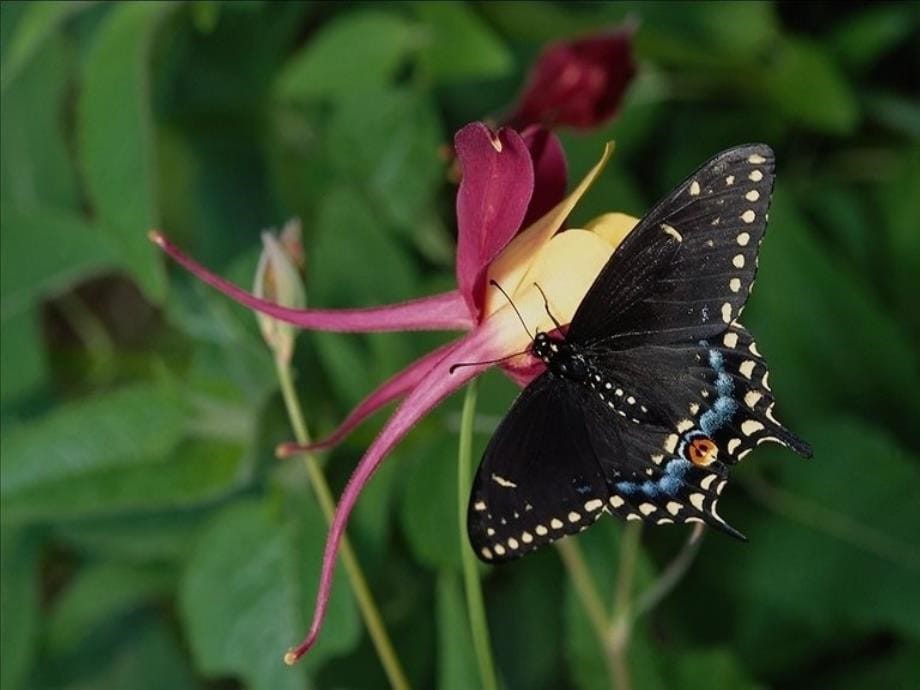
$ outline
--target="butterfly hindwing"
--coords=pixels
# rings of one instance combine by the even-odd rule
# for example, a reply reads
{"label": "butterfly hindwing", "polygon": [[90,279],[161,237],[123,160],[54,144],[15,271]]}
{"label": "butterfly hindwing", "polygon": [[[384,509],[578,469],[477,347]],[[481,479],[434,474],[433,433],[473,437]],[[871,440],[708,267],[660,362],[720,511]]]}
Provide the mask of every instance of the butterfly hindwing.
{"label": "butterfly hindwing", "polygon": [[773,184],[774,156],[768,145],[756,144],[731,148],[708,161],[664,198],[635,227],[621,243],[584,298],[571,322],[568,338],[587,345],[603,340],[608,347],[623,349],[640,344],[693,342],[720,334],[740,314],[752,286],[756,270],[758,249],[764,233]]}
{"label": "butterfly hindwing", "polygon": [[487,562],[500,562],[521,556],[539,546],[584,529],[601,515],[609,494],[607,482],[593,452],[583,414],[578,405],[580,394],[576,385],[546,373],[533,381],[520,395],[492,437],[474,479],[468,510],[468,532],[476,555]]}

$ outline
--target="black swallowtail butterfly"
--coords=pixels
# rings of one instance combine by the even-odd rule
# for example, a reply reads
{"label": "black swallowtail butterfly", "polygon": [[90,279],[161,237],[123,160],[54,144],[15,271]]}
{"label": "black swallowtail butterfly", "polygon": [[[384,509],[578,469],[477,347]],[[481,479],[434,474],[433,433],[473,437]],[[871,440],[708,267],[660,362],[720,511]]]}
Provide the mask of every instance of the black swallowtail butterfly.
{"label": "black swallowtail butterfly", "polygon": [[530,352],[544,362],[547,369],[523,390],[491,439],[474,480],[468,510],[468,534],[477,556],[490,563],[510,560],[564,536],[584,530],[605,513],[653,524],[701,522],[743,539],[715,510],[726,481],[728,468],[761,443],[777,442],[808,458],[812,450],[776,420],[766,364],[749,332],[737,321],[752,288],[773,185],[774,155],[768,145],[756,144],[727,149],[703,165],[654,207],[622,241],[585,296],[564,335],[537,333]]}

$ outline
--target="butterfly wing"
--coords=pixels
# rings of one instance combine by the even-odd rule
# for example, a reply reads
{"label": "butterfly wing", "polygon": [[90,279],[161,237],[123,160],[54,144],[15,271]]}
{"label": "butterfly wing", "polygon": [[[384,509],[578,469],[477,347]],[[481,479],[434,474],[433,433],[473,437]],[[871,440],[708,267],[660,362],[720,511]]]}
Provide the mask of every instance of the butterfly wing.
{"label": "butterfly wing", "polygon": [[759,246],[765,230],[773,183],[774,157],[771,149],[762,143],[732,148],[713,157],[658,203],[624,239],[587,293],[571,321],[567,339],[586,346],[603,340],[606,347],[624,349],[642,344],[663,344],[704,339],[721,334],[740,314],[754,281]]}
{"label": "butterfly wing", "polygon": [[577,405],[581,395],[576,385],[547,372],[534,380],[520,395],[493,435],[474,479],[468,510],[468,533],[475,552],[483,561],[496,562],[512,559],[563,536],[580,531],[600,516],[609,496],[607,481],[590,445],[585,417]]}

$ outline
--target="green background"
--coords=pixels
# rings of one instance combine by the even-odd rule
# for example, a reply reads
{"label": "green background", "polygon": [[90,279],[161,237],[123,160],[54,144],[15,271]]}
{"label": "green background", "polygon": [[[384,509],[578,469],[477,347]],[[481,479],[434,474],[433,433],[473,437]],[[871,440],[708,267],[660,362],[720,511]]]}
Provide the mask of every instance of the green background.
{"label": "green background", "polygon": [[[1,313],[2,321],[2,635],[0,689],[37,688],[374,688],[386,683],[343,577],[337,582],[323,639],[298,670],[281,665],[280,655],[305,632],[326,529],[300,464],[275,461],[273,446],[291,437],[271,362],[251,314],[167,265],[145,237],[157,225],[221,274],[250,286],[259,250],[258,232],[297,214],[304,223],[309,303],[325,307],[373,305],[448,289],[453,285],[454,193],[438,151],[467,121],[500,116],[517,95],[527,68],[544,43],[633,18],[639,71],[617,120],[588,135],[561,132],[575,180],[598,158],[603,140],[617,139],[616,156],[574,217],[583,221],[607,209],[639,214],[713,152],[746,141],[768,141],[777,152],[778,182],[758,282],[745,317],[769,360],[782,419],[815,446],[813,461],[762,448],[738,468],[720,510],[751,539],[747,545],[709,534],[687,578],[635,630],[629,657],[635,688],[906,688],[917,682],[920,653],[920,465],[917,278],[920,273],[920,123],[917,3],[308,4],[251,2],[138,4],[2,3]],[[349,531],[413,686],[461,689],[477,686],[461,582],[455,482],[459,400],[454,397],[429,416],[393,453],[361,499]],[[482,574],[498,673],[505,688],[602,688],[608,686],[598,649],[554,548]],[[296,356],[297,386],[314,433],[328,432],[368,390],[445,337],[425,334],[335,335],[302,334]],[[603,592],[612,594],[620,525],[609,519],[579,538]],[[644,530],[638,573],[640,587],[676,553],[686,531],[663,528]],[[480,386],[478,450],[515,394],[511,384],[494,372]],[[385,417],[379,414],[324,460],[337,492]]]}

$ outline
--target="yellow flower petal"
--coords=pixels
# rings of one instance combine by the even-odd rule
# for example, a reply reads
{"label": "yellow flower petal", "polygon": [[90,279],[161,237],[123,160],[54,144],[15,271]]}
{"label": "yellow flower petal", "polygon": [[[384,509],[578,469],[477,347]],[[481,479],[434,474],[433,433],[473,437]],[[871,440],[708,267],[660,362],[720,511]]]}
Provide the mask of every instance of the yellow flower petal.
{"label": "yellow flower petal", "polygon": [[602,237],[610,243],[614,248],[618,247],[627,234],[635,227],[639,219],[629,215],[621,213],[606,213],[590,221],[586,224],[585,229],[590,231]]}
{"label": "yellow flower petal", "polygon": [[[600,160],[588,173],[578,186],[563,200],[545,215],[515,237],[492,263],[489,270],[489,278],[496,281],[510,294],[514,294],[522,284],[523,278],[580,199],[604,168],[613,151],[613,143],[608,141]],[[488,315],[505,306],[506,302],[503,296],[491,286],[487,291],[485,302],[485,313]]]}

